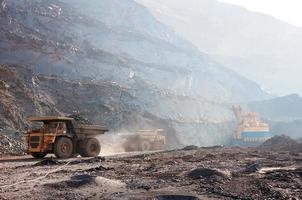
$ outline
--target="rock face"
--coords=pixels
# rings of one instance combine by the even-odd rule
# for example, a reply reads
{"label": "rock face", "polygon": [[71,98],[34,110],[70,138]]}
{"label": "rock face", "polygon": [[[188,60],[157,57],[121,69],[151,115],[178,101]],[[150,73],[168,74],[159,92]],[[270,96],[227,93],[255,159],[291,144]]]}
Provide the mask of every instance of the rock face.
{"label": "rock face", "polygon": [[251,79],[256,81],[264,87],[277,94],[302,93],[301,88],[296,86],[302,84],[300,74],[295,72],[300,68],[302,61],[300,54],[302,47],[302,29],[279,20],[267,15],[256,12],[252,12],[242,7],[224,3],[217,0],[136,0],[150,8],[158,20],[176,30],[179,34],[193,43],[205,52],[228,67]]}
{"label": "rock face", "polygon": [[248,105],[249,108],[256,111],[263,117],[267,119],[269,119],[277,121],[287,121],[302,120],[302,98],[297,94],[293,94],[287,96],[279,97],[268,100],[251,102]]}
{"label": "rock face", "polygon": [[25,67],[17,66],[5,66],[0,66],[1,72],[1,80],[10,87],[0,90],[1,100],[1,127],[6,129],[10,128],[17,129],[23,129],[28,123],[25,118],[31,115],[67,115],[79,112],[93,123],[98,123],[103,122],[107,124],[112,131],[123,129],[131,131],[144,128],[160,127],[165,128],[170,147],[181,144],[177,138],[177,134],[172,124],[172,121],[168,119],[161,119],[154,115],[143,110],[137,105],[138,99],[126,90],[125,90],[115,83],[109,82],[100,82],[96,84],[90,81],[76,80],[68,80],[55,76],[49,76],[35,75],[32,70]]}
{"label": "rock face", "polygon": [[[36,78],[33,74],[29,72],[26,68],[22,67],[15,68],[14,66],[0,65],[0,78],[1,82],[0,93],[1,100],[0,101],[0,127],[3,128],[23,129],[26,124],[24,120],[28,114],[35,113],[40,113],[41,108],[41,104],[46,103],[44,99],[39,97],[35,93],[34,86]],[[53,105],[49,105],[49,107],[53,107]]]}
{"label": "rock face", "polygon": [[[175,33],[160,23],[142,6],[131,0],[93,0],[84,3],[79,0],[70,1],[66,0],[23,0],[19,1],[1,0],[0,25],[0,62],[6,64],[0,67],[13,75],[3,75],[4,82],[0,83],[1,90],[7,101],[0,100],[5,111],[13,113],[2,114],[1,120],[2,125],[21,129],[25,124],[24,120],[25,116],[37,114],[68,114],[74,111],[79,111],[92,122],[104,122],[113,130],[134,130],[138,128],[165,128],[171,145],[182,144],[211,145],[223,143],[229,138],[233,130],[233,123],[234,117],[230,109],[232,102],[262,99],[268,97],[256,84],[221,66],[212,60],[205,54],[199,52],[194,46],[178,37]],[[9,110],[10,102],[15,111]],[[18,89],[13,91],[12,85]]]}

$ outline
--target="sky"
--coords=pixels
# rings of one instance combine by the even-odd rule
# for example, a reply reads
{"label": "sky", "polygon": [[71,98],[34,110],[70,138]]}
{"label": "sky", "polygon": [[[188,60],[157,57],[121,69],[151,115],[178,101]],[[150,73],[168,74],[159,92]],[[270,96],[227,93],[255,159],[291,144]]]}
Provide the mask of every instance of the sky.
{"label": "sky", "polygon": [[260,12],[271,15],[277,18],[290,23],[294,25],[302,27],[302,0],[220,0],[218,1],[225,2],[240,5],[254,11]]}

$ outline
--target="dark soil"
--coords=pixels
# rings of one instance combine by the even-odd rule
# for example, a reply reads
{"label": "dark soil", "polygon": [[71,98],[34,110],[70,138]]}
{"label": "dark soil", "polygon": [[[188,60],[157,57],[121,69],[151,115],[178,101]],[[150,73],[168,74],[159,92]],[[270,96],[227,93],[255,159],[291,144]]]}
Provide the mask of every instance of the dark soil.
{"label": "dark soil", "polygon": [[287,136],[281,135],[283,136],[276,136],[268,140],[259,146],[260,151],[261,150],[272,151],[283,151],[298,152],[302,152],[302,144],[301,144],[295,140]]}
{"label": "dark soil", "polygon": [[[22,158],[11,161],[1,159],[0,190],[1,199],[54,199],[151,199],[171,198],[176,194],[175,198],[183,197],[205,199],[302,199],[302,159],[301,154],[294,154],[290,152],[262,151],[252,148],[219,148],[210,149],[186,150],[134,154],[129,154],[91,159],[76,158],[67,160],[61,160],[50,165],[44,161],[38,163],[42,164],[37,166],[37,160],[32,161]],[[21,183],[11,187],[6,186],[20,181],[31,180],[40,177],[51,171],[47,177],[35,182]]]}

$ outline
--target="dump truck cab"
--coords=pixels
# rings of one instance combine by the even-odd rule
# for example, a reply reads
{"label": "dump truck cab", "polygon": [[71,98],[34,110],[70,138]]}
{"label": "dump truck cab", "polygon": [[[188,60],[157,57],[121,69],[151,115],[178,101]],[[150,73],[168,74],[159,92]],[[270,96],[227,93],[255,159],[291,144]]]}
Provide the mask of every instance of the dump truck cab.
{"label": "dump truck cab", "polygon": [[40,116],[38,117],[31,117],[28,119],[32,125],[30,129],[26,132],[25,137],[25,141],[27,144],[27,148],[26,152],[36,158],[41,158],[45,157],[48,153],[53,153],[59,158],[68,158],[80,155],[83,157],[95,157],[100,153],[101,147],[99,142],[96,138],[97,135],[104,134],[108,129],[104,126],[90,125],[78,124],[73,118],[56,116]]}

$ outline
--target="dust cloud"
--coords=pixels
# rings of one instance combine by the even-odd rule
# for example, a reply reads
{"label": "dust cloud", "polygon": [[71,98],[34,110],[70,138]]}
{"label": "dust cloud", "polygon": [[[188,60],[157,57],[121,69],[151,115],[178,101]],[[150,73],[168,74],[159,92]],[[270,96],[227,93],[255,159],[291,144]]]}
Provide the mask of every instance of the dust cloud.
{"label": "dust cloud", "polygon": [[101,151],[100,155],[103,156],[107,156],[114,155],[118,154],[125,153],[125,151],[123,145],[124,140],[123,140],[119,134],[110,132],[112,133],[107,133],[103,135],[98,136],[97,138],[99,141],[101,145]]}

